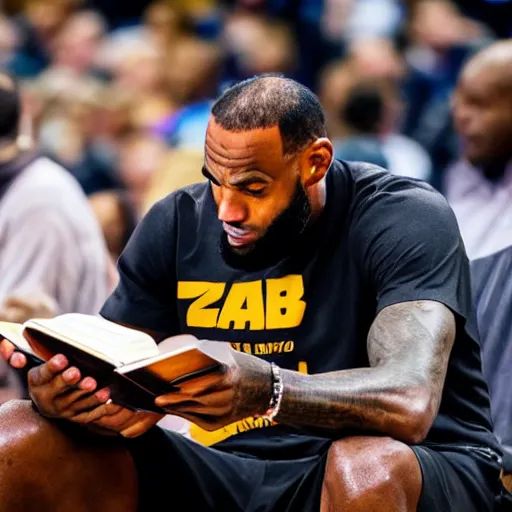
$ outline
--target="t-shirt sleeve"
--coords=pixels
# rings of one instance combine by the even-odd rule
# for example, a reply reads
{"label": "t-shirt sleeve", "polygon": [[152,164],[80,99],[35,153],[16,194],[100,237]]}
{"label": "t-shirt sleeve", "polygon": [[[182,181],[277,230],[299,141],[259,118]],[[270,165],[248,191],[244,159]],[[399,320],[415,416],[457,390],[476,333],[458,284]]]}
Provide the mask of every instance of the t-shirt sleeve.
{"label": "t-shirt sleeve", "polygon": [[102,308],[100,314],[107,319],[165,335],[171,335],[177,331],[176,308],[176,288],[175,265],[176,243],[175,206],[173,196],[168,196],[153,206],[139,223],[119,259],[117,264],[119,279],[117,286]]}
{"label": "t-shirt sleeve", "polygon": [[376,292],[377,311],[396,303],[418,300],[433,300],[442,303],[470,323],[466,327],[473,331],[474,318],[472,306],[469,265],[455,216],[444,198],[439,193],[425,186],[405,181],[401,183],[397,181],[379,191],[375,191],[362,200],[355,213],[354,234],[355,253],[364,277]]}

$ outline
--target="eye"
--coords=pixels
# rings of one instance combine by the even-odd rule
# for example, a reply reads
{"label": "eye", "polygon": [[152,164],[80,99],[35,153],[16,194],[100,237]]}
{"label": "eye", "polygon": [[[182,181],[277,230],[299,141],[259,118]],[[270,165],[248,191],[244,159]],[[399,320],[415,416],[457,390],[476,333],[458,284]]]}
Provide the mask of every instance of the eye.
{"label": "eye", "polygon": [[254,196],[258,196],[262,195],[265,191],[266,187],[264,185],[255,183],[245,187],[244,191],[249,194]]}

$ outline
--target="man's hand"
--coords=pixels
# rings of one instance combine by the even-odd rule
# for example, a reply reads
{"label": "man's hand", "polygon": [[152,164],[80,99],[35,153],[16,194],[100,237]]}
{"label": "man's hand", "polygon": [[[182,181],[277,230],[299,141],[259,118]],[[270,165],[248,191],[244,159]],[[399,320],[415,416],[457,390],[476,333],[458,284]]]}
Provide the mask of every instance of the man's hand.
{"label": "man's hand", "polygon": [[70,367],[64,355],[56,355],[44,364],[30,370],[28,374],[29,393],[35,405],[43,416],[55,419],[65,419],[77,424],[90,426],[94,432],[105,433],[118,433],[125,437],[135,437],[144,433],[157,423],[164,416],[159,414],[137,412],[126,409],[111,403],[109,390],[105,388],[96,391],[97,385],[96,381],[90,377],[82,378],[80,371],[74,367]]}
{"label": "man's hand", "polygon": [[182,383],[179,391],[160,396],[155,401],[156,405],[162,407],[171,414],[183,417],[204,429],[212,431],[249,416],[264,414],[269,406],[271,395],[271,376],[269,363],[257,357],[234,351],[234,365],[224,366],[220,371]]}
{"label": "man's hand", "polygon": [[[133,411],[108,402],[110,397],[108,389],[103,389],[96,392],[97,384],[95,380],[90,377],[82,378],[79,370],[74,367],[69,367],[67,359],[62,355],[56,355],[46,363],[30,370],[28,374],[28,383],[30,396],[42,415],[49,418],[66,419],[74,423],[88,426],[92,431],[106,435],[111,434],[119,434],[125,437],[136,437],[144,433],[159,422],[164,415]],[[27,360],[23,354],[16,351],[13,344],[4,339],[0,343],[0,356],[14,368],[20,369],[26,366]]]}

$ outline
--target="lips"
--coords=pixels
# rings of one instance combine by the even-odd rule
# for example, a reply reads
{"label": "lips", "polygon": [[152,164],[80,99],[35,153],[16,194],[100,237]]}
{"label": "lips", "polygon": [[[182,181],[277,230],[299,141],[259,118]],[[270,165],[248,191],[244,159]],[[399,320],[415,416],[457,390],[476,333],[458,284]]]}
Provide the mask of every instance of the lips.
{"label": "lips", "polygon": [[229,244],[235,247],[242,247],[247,245],[255,241],[258,235],[253,231],[245,230],[231,226],[223,222],[223,228],[226,233],[228,238]]}

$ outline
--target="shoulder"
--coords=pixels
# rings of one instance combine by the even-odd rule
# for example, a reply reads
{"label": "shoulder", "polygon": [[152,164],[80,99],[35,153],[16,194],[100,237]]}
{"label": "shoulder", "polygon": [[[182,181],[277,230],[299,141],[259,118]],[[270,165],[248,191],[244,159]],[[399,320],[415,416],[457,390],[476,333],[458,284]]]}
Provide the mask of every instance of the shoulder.
{"label": "shoulder", "polygon": [[44,224],[47,229],[59,227],[60,232],[72,232],[82,240],[91,240],[102,241],[102,233],[87,199],[80,186],[67,170],[55,162],[45,157],[40,157],[33,161],[20,175],[13,183],[2,200],[1,207],[5,215],[6,223],[13,225],[36,218],[38,225]]}
{"label": "shoulder", "polygon": [[395,175],[380,167],[365,163],[347,163],[353,183],[353,190],[352,203],[354,208],[370,209],[375,208],[403,208],[407,206],[430,209],[434,208],[449,209],[447,202],[439,192],[424,181],[406,176]]}
{"label": "shoulder", "polygon": [[207,198],[209,190],[209,183],[205,181],[204,182],[196,183],[182,187],[170,193],[155,203],[149,208],[148,213],[154,212],[158,212],[166,217],[170,217],[175,215],[178,208],[180,214],[185,213],[194,213],[199,211],[204,204]]}
{"label": "shoulder", "polygon": [[14,182],[5,196],[5,202],[12,201],[24,203],[26,209],[34,210],[44,208],[44,209],[67,210],[74,212],[88,204],[86,197],[75,178],[62,166],[46,157],[39,157],[28,165]]}
{"label": "shoulder", "polygon": [[143,229],[147,232],[151,230],[166,231],[174,231],[179,223],[185,222],[187,224],[196,225],[203,213],[203,207],[208,197],[209,189],[209,182],[200,182],[176,190],[157,201],[150,207],[140,223],[141,227],[139,230]]}
{"label": "shoulder", "polygon": [[422,181],[407,177],[393,175],[384,169],[368,164],[349,165],[352,178],[352,195],[349,213],[349,231],[351,240],[366,243],[383,238],[403,243],[422,240],[436,236],[442,236],[452,239],[461,237],[454,213],[443,196],[431,186]]}
{"label": "shoulder", "polygon": [[54,191],[59,192],[64,190],[69,193],[76,193],[80,194],[81,190],[79,184],[69,172],[61,165],[47,157],[41,156],[28,165],[21,175],[20,180],[23,184],[23,189],[29,191],[39,190],[51,193]]}

